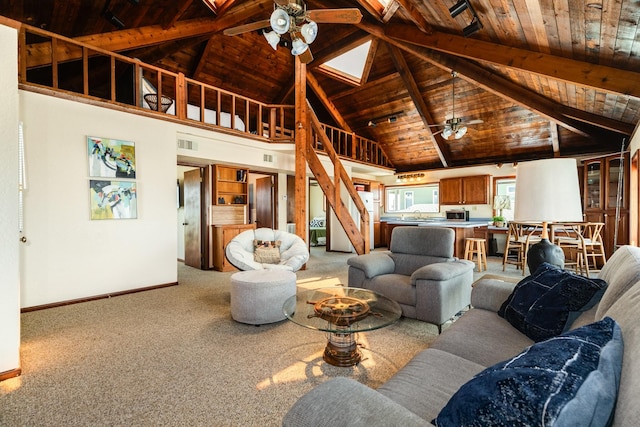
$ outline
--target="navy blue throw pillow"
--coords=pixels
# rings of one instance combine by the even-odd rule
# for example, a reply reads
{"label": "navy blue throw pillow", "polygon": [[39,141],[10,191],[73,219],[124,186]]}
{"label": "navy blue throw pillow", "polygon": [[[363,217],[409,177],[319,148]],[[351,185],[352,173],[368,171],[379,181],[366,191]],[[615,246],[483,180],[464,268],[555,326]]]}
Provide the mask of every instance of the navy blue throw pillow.
{"label": "navy blue throw pillow", "polygon": [[506,319],[509,323],[528,337],[537,342],[556,336],[567,331],[575,320],[581,313],[590,309],[598,303],[606,290],[607,284],[603,279],[592,279],[561,269],[548,263],[543,263],[532,275],[525,278],[518,283],[509,297],[502,305],[497,314]]}
{"label": "navy blue throw pillow", "polygon": [[439,427],[466,426],[606,426],[612,423],[622,367],[623,349],[622,334],[619,325],[612,319],[608,317],[602,320],[530,346],[514,358],[499,363],[482,371],[458,390],[432,423]]}

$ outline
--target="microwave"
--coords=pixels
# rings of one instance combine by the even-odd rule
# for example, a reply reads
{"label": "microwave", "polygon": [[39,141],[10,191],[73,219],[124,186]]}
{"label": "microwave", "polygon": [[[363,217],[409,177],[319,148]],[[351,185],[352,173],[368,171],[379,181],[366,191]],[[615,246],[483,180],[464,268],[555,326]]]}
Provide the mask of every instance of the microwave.
{"label": "microwave", "polygon": [[469,221],[469,211],[460,209],[461,210],[450,210],[445,212],[446,214],[446,219],[449,221]]}

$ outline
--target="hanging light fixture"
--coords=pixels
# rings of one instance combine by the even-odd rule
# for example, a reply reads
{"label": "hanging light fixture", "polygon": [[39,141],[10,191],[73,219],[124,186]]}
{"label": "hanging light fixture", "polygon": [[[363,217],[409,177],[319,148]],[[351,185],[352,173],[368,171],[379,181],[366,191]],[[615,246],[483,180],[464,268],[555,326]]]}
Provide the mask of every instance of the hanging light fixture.
{"label": "hanging light fixture", "polygon": [[274,31],[269,31],[271,32],[263,32],[263,34],[265,38],[271,47],[275,50],[277,50],[278,44],[280,41],[280,35]]}
{"label": "hanging light fixture", "polygon": [[316,39],[318,32],[318,24],[307,17],[306,6],[303,2],[290,2],[284,6],[276,4],[273,12],[270,17],[271,32],[263,32],[264,36],[272,48],[276,51],[282,36],[288,33],[291,41],[291,54],[295,56],[301,55],[309,50],[309,45]]}
{"label": "hanging light fixture", "polygon": [[467,127],[462,125],[462,119],[455,117],[455,78],[457,77],[457,73],[455,70],[451,73],[453,78],[452,81],[452,118],[447,120],[445,128],[442,132],[442,137],[448,140],[452,136],[456,139],[460,139],[465,135],[467,131]]}

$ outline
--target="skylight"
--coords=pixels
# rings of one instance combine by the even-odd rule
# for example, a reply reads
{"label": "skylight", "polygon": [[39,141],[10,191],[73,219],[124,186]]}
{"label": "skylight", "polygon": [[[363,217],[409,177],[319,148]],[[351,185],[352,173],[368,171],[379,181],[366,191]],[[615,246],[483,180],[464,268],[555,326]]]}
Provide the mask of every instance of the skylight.
{"label": "skylight", "polygon": [[362,79],[372,41],[368,39],[368,41],[322,64],[322,67],[330,68],[349,77],[359,83]]}

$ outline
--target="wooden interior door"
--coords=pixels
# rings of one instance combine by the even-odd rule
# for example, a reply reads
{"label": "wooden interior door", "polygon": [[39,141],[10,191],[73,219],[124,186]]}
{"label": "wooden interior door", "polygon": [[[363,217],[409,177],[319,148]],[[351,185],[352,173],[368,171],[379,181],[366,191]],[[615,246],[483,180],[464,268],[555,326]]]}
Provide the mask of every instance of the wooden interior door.
{"label": "wooden interior door", "polygon": [[256,227],[259,228],[263,227],[266,228],[275,228],[274,207],[274,196],[275,192],[274,189],[273,176],[269,176],[264,178],[260,178],[256,180]]}
{"label": "wooden interior door", "polygon": [[201,181],[201,169],[195,169],[184,173],[184,229],[185,265],[197,268],[202,268],[203,257],[202,244],[201,221],[202,194]]}

